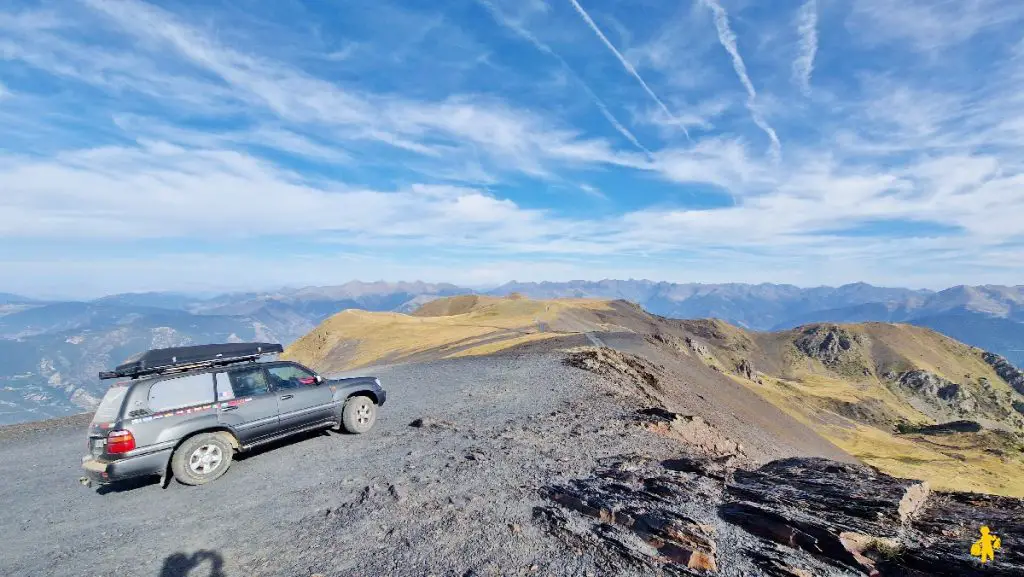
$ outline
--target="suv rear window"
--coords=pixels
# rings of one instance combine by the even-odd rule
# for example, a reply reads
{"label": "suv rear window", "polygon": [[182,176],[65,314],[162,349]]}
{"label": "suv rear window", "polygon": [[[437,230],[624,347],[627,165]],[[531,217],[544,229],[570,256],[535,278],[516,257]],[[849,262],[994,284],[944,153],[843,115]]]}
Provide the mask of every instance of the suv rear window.
{"label": "suv rear window", "polygon": [[213,382],[212,375],[208,373],[204,373],[160,381],[151,385],[149,393],[149,407],[151,411],[156,412],[181,408],[206,403],[214,402]]}
{"label": "suv rear window", "polygon": [[109,423],[116,420],[122,404],[123,400],[129,389],[128,385],[119,385],[115,384],[108,389],[97,408],[91,423]]}

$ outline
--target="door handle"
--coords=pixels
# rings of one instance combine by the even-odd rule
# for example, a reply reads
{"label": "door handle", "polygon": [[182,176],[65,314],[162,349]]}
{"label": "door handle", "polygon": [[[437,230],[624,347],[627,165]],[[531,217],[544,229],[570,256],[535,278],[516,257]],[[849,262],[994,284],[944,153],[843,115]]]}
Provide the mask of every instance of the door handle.
{"label": "door handle", "polygon": [[290,394],[285,394],[287,395],[283,395],[279,398],[282,400],[285,400],[293,398],[294,395]]}
{"label": "door handle", "polygon": [[225,412],[230,411],[237,410],[238,406],[229,406],[224,408],[223,409],[222,407],[221,412]]}

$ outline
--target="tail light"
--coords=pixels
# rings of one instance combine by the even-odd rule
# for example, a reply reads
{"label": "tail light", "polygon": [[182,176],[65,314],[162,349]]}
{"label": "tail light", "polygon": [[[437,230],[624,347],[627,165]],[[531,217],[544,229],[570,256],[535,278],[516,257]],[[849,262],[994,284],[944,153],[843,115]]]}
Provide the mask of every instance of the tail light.
{"label": "tail light", "polygon": [[129,431],[120,430],[110,432],[107,438],[107,453],[112,454],[124,453],[132,450],[136,448],[135,440],[133,434]]}

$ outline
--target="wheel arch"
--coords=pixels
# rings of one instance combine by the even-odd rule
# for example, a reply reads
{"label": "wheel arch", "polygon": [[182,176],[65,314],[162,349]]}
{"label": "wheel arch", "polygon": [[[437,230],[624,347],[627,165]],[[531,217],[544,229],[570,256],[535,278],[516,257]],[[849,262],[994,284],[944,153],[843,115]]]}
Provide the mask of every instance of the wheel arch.
{"label": "wheel arch", "polygon": [[346,393],[345,402],[354,397],[360,396],[364,396],[369,398],[373,401],[375,405],[379,405],[379,399],[376,393],[371,389],[360,389]]}

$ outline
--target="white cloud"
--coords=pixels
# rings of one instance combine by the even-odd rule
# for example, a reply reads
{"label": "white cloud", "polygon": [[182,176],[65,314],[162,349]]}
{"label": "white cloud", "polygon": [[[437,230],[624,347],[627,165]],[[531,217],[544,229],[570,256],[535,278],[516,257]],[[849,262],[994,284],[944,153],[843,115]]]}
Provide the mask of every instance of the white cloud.
{"label": "white cloud", "polygon": [[799,36],[799,54],[793,65],[794,78],[804,93],[809,95],[811,88],[810,83],[814,68],[814,62],[818,47],[817,26],[817,0],[806,0],[799,10],[797,17],[797,28]]}
{"label": "white cloud", "polygon": [[987,29],[1000,26],[1018,26],[1024,15],[1024,6],[1015,0],[958,0],[954,2],[934,2],[930,0],[905,0],[898,2],[883,0],[859,0],[853,3],[852,25],[857,29],[857,38],[866,43],[871,44],[905,41],[916,50],[923,53],[931,53],[944,50],[964,43]]}

